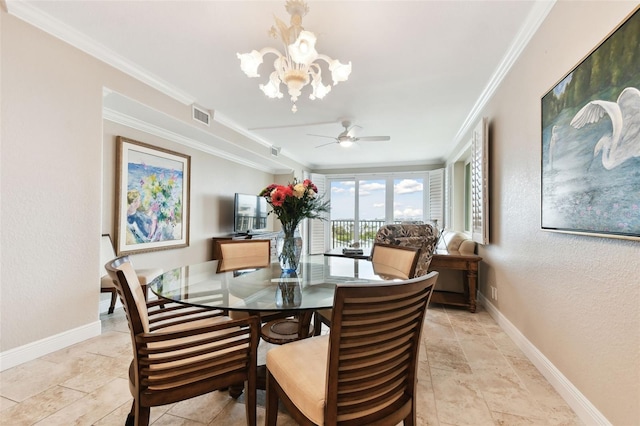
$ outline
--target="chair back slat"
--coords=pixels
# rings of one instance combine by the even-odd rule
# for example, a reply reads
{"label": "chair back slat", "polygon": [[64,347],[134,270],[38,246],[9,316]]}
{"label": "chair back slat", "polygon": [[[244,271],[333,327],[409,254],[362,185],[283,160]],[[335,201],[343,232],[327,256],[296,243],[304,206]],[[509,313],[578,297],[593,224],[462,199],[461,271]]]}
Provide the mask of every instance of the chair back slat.
{"label": "chair back slat", "polygon": [[375,243],[372,250],[371,259],[373,266],[374,272],[379,275],[384,276],[388,279],[408,279],[414,277],[417,264],[420,252],[419,248],[378,243]]}
{"label": "chair back slat", "polygon": [[218,267],[218,271],[220,272],[244,269],[266,267],[270,265],[271,257],[270,258],[271,242],[268,240],[221,240],[216,242],[219,245],[221,257]]}
{"label": "chair back slat", "polygon": [[427,306],[439,273],[432,272],[426,275],[408,280],[364,285],[350,284],[340,284],[336,287],[329,341],[328,378],[325,411],[325,424],[339,423],[370,424],[382,419],[403,418],[411,412],[416,384],[416,372],[422,327]]}
{"label": "chair back slat", "polygon": [[[140,283],[137,275],[128,257],[124,256],[107,263],[105,267],[113,281],[119,295],[129,322],[135,334],[149,331],[149,319],[147,313],[147,309],[145,295]],[[121,283],[127,283],[123,286]]]}

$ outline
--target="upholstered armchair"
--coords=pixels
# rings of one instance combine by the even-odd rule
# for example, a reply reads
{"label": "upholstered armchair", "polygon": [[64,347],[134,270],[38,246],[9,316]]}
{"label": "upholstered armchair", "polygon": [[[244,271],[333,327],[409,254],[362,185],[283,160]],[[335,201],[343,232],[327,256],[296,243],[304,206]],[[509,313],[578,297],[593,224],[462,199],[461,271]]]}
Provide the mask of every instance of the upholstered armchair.
{"label": "upholstered armchair", "polygon": [[415,247],[420,249],[419,257],[414,276],[419,276],[427,274],[438,238],[437,231],[429,224],[390,224],[383,226],[379,229],[375,238],[374,243],[378,243],[411,247]]}

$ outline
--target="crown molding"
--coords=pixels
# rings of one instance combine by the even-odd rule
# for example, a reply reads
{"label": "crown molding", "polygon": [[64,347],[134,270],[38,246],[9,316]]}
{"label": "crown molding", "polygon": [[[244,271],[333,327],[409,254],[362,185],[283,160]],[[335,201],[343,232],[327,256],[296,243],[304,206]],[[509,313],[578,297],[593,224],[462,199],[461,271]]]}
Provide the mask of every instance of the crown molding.
{"label": "crown molding", "polygon": [[103,110],[103,119],[135,129],[200,151],[209,154],[261,171],[272,174],[278,174],[290,172],[290,169],[283,169],[271,167],[231,154],[225,151],[211,146],[205,143],[184,136],[131,116],[115,110],[105,107]]}
{"label": "crown molding", "polygon": [[179,89],[139,66],[62,22],[45,13],[36,7],[20,0],[6,0],[7,10],[10,14],[61,40],[136,79],[186,105],[190,105],[196,102],[195,97]]}
{"label": "crown molding", "polygon": [[[214,115],[213,120],[226,127],[246,137],[271,149],[274,145],[256,134],[242,127],[235,122],[224,115],[217,112]],[[282,149],[281,154],[309,169],[311,169],[313,165],[306,161],[295,156],[290,152],[284,149]]]}
{"label": "crown molding", "polygon": [[513,65],[519,57],[548,14],[555,4],[557,0],[536,0],[536,1],[524,24],[514,39],[510,47],[498,66],[472,109],[454,138],[454,144],[458,145],[462,139],[477,121],[480,117],[481,112],[494,94]]}

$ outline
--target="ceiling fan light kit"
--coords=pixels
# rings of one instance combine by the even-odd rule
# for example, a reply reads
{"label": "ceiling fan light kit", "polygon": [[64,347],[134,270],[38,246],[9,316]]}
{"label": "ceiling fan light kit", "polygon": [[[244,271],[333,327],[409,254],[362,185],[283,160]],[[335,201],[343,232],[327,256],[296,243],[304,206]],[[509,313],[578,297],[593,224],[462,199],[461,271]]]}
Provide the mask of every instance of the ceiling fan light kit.
{"label": "ceiling fan light kit", "polygon": [[268,98],[282,98],[283,94],[280,90],[280,83],[284,83],[287,87],[290,98],[293,103],[292,110],[295,114],[297,110],[296,103],[304,87],[311,83],[312,91],[309,97],[311,100],[324,98],[331,89],[331,85],[323,84],[320,64],[316,61],[321,60],[328,64],[328,68],[331,73],[333,85],[347,80],[351,72],[351,62],[344,64],[325,55],[318,53],[315,48],[317,38],[314,33],[305,30],[302,26],[302,18],[308,11],[308,5],[302,0],[287,0],[285,8],[291,16],[289,28],[283,21],[275,17],[276,25],[272,27],[269,33],[273,38],[278,38],[283,42],[285,54],[274,48],[268,47],[237,55],[241,62],[241,69],[250,78],[261,77],[258,73],[258,68],[263,62],[264,55],[271,53],[277,56],[274,62],[274,70],[270,75],[267,83],[258,86]]}

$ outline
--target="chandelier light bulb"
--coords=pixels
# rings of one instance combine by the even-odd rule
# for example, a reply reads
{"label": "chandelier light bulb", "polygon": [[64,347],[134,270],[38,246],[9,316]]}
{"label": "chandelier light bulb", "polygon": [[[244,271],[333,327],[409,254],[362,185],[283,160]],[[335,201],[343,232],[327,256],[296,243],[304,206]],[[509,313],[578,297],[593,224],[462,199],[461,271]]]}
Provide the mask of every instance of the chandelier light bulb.
{"label": "chandelier light bulb", "polygon": [[282,98],[283,94],[280,90],[280,83],[284,83],[293,104],[292,111],[296,112],[298,108],[295,104],[305,87],[311,83],[312,91],[309,96],[311,100],[324,98],[331,90],[331,84],[324,85],[322,81],[320,60],[324,62],[330,71],[333,85],[347,80],[351,72],[351,62],[345,64],[317,52],[315,47],[317,38],[313,32],[307,31],[302,27],[302,18],[308,11],[308,7],[303,0],[287,0],[285,7],[291,18],[289,26],[276,17],[276,25],[272,27],[269,33],[275,38],[279,38],[285,49],[285,54],[274,48],[268,47],[243,54],[236,53],[241,62],[241,70],[250,78],[260,77],[258,67],[263,63],[263,59],[266,54],[273,54],[277,57],[274,63],[274,71],[270,74],[269,81],[265,84],[260,84],[259,88],[270,98]]}

